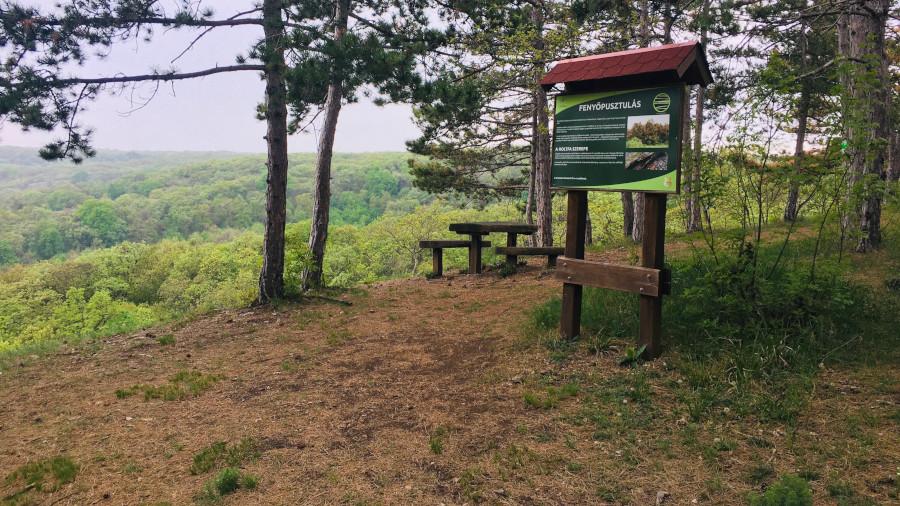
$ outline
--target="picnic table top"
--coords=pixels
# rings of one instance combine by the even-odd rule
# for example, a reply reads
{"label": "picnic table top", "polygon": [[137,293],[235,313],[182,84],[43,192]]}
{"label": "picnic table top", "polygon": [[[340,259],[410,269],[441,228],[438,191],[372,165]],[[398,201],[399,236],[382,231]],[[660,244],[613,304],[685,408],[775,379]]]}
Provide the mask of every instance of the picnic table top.
{"label": "picnic table top", "polygon": [[537,230],[537,226],[530,224],[518,222],[469,222],[467,223],[454,223],[449,225],[449,230],[463,234],[482,234],[498,232],[501,233],[512,233],[526,235],[534,234]]}

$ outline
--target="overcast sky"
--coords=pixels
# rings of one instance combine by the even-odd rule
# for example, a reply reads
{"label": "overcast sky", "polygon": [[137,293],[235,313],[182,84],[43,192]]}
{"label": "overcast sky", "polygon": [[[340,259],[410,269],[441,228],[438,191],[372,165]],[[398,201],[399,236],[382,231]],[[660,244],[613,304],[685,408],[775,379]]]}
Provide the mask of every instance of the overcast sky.
{"label": "overcast sky", "polygon": [[[94,127],[94,144],[98,149],[143,150],[221,150],[247,152],[264,152],[265,123],[255,119],[255,108],[263,97],[263,83],[256,72],[234,72],[161,86],[157,95],[144,107],[130,113],[154,88],[149,83],[139,88],[133,105],[130,95],[120,96],[101,95],[78,119],[82,125]],[[405,149],[404,142],[417,136],[419,132],[412,122],[410,107],[405,105],[378,107],[364,100],[344,107],[338,124],[335,148],[336,152],[401,151]],[[152,43],[132,42],[115,45],[110,56],[102,62],[94,58],[76,73],[88,77],[143,73],[154,68],[168,69],[171,60],[187,46],[197,33],[193,30],[168,31],[156,30]],[[174,65],[181,72],[234,64],[235,55],[245,52],[262,33],[259,25],[228,28],[218,28],[203,38]],[[54,136],[42,132],[22,133],[16,124],[0,124],[0,145],[41,146]],[[214,7],[217,19],[227,17],[253,6],[253,0],[207,0],[204,5]],[[291,136],[289,143],[290,151],[316,151],[316,133],[312,132]],[[20,3],[50,7],[59,0],[27,0]],[[165,0],[174,6],[176,0]]]}

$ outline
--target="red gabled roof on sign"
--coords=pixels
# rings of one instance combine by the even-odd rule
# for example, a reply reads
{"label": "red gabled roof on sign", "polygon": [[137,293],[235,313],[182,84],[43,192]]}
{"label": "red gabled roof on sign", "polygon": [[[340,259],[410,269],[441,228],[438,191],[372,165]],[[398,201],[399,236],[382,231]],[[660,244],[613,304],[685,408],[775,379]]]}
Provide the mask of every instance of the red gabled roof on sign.
{"label": "red gabled roof on sign", "polygon": [[685,42],[575,58],[560,61],[541,79],[540,84],[545,87],[550,87],[555,84],[585,81],[599,81],[653,74],[658,75],[668,75],[671,80],[680,80],[688,84],[699,84],[704,86],[712,81],[701,44],[695,41]]}

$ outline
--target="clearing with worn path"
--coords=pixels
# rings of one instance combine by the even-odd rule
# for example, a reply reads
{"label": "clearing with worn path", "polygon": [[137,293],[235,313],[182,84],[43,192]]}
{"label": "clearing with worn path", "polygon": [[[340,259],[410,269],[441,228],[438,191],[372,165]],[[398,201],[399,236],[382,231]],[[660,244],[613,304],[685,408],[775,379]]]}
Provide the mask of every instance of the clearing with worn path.
{"label": "clearing with worn path", "polygon": [[[492,275],[386,282],[343,295],[350,307],[323,301],[223,312],[168,327],[114,337],[42,357],[26,357],[0,377],[0,480],[27,463],[64,455],[77,465],[77,474],[65,484],[31,488],[20,478],[0,482],[0,501],[11,504],[181,504],[204,500],[204,485],[228,464],[259,480],[219,499],[227,504],[745,504],[746,496],[786,472],[810,472],[817,505],[836,502],[832,483],[844,483],[862,504],[887,504],[895,498],[900,461],[897,426],[900,397],[900,370],[888,366],[850,371],[823,369],[806,413],[794,428],[729,417],[690,423],[674,390],[682,380],[666,358],[628,369],[618,365],[624,343],[599,351],[581,347],[559,361],[527,327],[531,308],[560,292],[560,284],[536,263],[507,279]],[[226,442],[224,453],[201,465],[216,442]],[[849,415],[857,416],[856,433],[846,430]]]}

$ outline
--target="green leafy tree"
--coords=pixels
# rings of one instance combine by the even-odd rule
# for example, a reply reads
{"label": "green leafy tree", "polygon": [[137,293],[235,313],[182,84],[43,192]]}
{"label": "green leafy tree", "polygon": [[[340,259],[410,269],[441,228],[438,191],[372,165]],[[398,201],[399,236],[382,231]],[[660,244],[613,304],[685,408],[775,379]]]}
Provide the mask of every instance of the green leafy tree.
{"label": "green leafy tree", "polygon": [[92,236],[103,246],[111,246],[123,240],[127,234],[126,223],[119,216],[112,202],[107,200],[100,200],[92,199],[81,204],[75,213],[80,222],[90,230]]}
{"label": "green leafy tree", "polygon": [[18,258],[15,251],[10,243],[4,240],[0,240],[0,268],[13,264],[18,262]]}
{"label": "green leafy tree", "polygon": [[55,223],[45,221],[37,225],[26,240],[26,247],[30,251],[39,259],[47,259],[65,251],[65,245],[63,236],[58,227]]}

